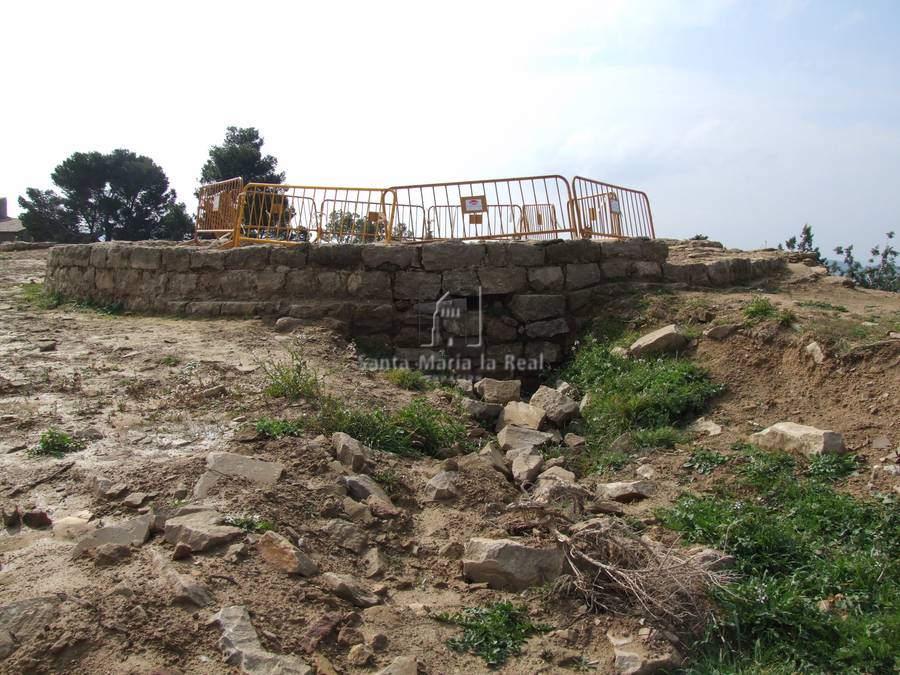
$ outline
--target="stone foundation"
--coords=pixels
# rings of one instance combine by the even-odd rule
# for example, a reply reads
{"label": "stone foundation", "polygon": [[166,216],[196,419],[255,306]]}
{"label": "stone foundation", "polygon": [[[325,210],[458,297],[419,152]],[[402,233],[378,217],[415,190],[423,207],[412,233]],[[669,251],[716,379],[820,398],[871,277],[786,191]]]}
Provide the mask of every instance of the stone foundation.
{"label": "stone foundation", "polygon": [[[608,298],[636,290],[669,287],[740,285],[784,271],[785,257],[773,252],[746,254],[731,252],[714,260],[671,262],[666,241],[634,240],[614,241],[559,240],[543,242],[501,242],[467,243],[451,241],[412,245],[329,245],[255,246],[217,250],[165,243],[62,245],[50,250],[46,281],[48,291],[105,305],[117,304],[131,311],[207,317],[240,316],[292,317],[304,321],[326,321],[353,338],[394,348],[397,356],[415,361],[418,356],[468,359],[474,370],[528,370],[557,363],[565,356],[583,322],[601,313]],[[483,359],[494,359],[494,369],[485,366]]]}

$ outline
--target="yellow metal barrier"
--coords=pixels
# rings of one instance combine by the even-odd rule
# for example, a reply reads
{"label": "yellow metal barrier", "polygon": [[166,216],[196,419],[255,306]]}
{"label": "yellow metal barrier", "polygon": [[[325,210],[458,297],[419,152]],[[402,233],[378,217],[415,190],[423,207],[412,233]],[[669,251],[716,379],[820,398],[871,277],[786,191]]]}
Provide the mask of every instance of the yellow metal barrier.
{"label": "yellow metal barrier", "polygon": [[212,235],[218,237],[233,231],[239,207],[239,199],[243,186],[243,179],[239,177],[200,186],[198,193],[198,209],[195,221],[195,239],[199,239],[201,235]]}
{"label": "yellow metal barrier", "polygon": [[304,242],[363,243],[390,240],[395,214],[395,195],[389,190],[373,188],[306,186],[251,183],[246,186],[241,194],[238,214],[232,225],[234,244],[249,243],[282,243],[286,244]]}
{"label": "yellow metal barrier", "polygon": [[400,208],[401,215],[395,222],[396,240],[419,241],[446,239],[472,240],[493,239],[535,239],[574,238],[579,236],[577,220],[571,207],[573,195],[567,179],[558,175],[538,176],[398,186],[392,187],[385,191],[385,195],[391,195],[397,204],[408,205]]}
{"label": "yellow metal barrier", "polygon": [[573,180],[574,199],[571,206],[577,218],[582,236],[589,238],[594,237],[605,238],[656,237],[648,196],[643,192],[582,177],[576,176]]}

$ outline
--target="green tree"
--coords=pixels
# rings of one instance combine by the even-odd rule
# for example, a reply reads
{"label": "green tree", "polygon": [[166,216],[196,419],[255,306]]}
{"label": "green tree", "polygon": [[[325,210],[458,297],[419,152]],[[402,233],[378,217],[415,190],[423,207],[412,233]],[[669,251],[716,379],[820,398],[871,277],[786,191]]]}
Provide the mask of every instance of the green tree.
{"label": "green tree", "polygon": [[891,241],[896,234],[893,231],[886,233],[886,242],[882,247],[876,246],[872,248],[870,252],[871,256],[865,266],[855,258],[853,253],[854,245],[849,245],[845,247],[839,246],[834,249],[836,253],[843,256],[843,269],[834,262],[830,266],[832,273],[842,273],[856,284],[862,287],[895,292],[900,292],[900,271],[897,264],[898,251],[892,246]]}
{"label": "green tree", "polygon": [[53,241],[67,243],[73,243],[79,241],[83,236],[79,230],[77,217],[70,211],[66,207],[63,199],[52,190],[41,191],[35,188],[26,188],[26,197],[18,197],[18,204],[24,211],[19,217],[24,227],[34,241]]}
{"label": "green tree", "polygon": [[[816,263],[823,266],[827,265],[827,261],[821,254],[819,248],[813,246],[814,238],[811,226],[806,224],[802,227],[799,241],[796,236],[792,236],[785,242],[785,246],[788,250],[803,253],[810,253],[814,254]],[[782,248],[780,244],[778,248]]]}
{"label": "green tree", "polygon": [[50,176],[63,195],[50,191],[42,192],[30,187],[26,193],[31,200],[20,200],[20,204],[26,211],[23,217],[35,229],[58,233],[61,240],[66,240],[66,232],[73,229],[89,240],[138,240],[171,236],[182,239],[191,226],[183,204],[179,204],[164,172],[151,158],[123,149],[118,149],[108,154],[93,152],[86,153],[76,152],[56,167]]}
{"label": "green tree", "polygon": [[201,169],[200,183],[210,183],[241,176],[245,185],[252,182],[259,183],[284,183],[285,173],[276,171],[278,161],[273,155],[262,155],[263,139],[255,127],[244,128],[228,126],[223,144],[210,147],[209,158]]}

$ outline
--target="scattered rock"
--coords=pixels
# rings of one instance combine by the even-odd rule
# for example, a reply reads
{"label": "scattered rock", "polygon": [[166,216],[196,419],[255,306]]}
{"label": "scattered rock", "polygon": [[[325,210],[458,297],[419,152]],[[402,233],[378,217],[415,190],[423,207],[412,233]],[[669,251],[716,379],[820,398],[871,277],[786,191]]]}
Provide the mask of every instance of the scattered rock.
{"label": "scattered rock", "polygon": [[401,656],[396,658],[385,668],[379,671],[375,675],[417,675],[418,671],[418,664],[415,657],[407,656]]}
{"label": "scattered rock", "polygon": [[94,494],[99,498],[112,499],[118,499],[128,492],[128,485],[123,482],[117,482],[101,477],[92,477],[89,482],[89,487]]}
{"label": "scattered rock", "polygon": [[582,436],[572,433],[567,433],[564,438],[564,442],[566,446],[574,450],[581,449],[586,446],[586,439]]}
{"label": "scattered rock", "polygon": [[433,501],[455,499],[458,495],[457,481],[458,473],[455,471],[441,471],[427,482],[424,490],[426,498]]}
{"label": "scattered rock", "polygon": [[708,338],[716,340],[721,340],[730,336],[741,327],[737,324],[723,324],[719,325],[713,326],[703,331],[703,335]]}
{"label": "scattered rock", "polygon": [[382,600],[351,575],[331,573],[321,575],[321,580],[324,586],[335,595],[349,602],[355,606],[363,608],[381,604]]}
{"label": "scattered rock", "polygon": [[22,513],[21,520],[24,525],[33,529],[46,529],[52,526],[52,520],[46,512],[41,510],[33,510]]}
{"label": "scattered rock", "polygon": [[719,571],[732,569],[736,562],[734,557],[718,550],[701,545],[697,545],[688,549],[691,559],[698,564],[711,571]]}
{"label": "scattered rock", "polygon": [[572,472],[567,470],[560,466],[555,466],[545,470],[538,477],[539,480],[553,480],[571,483],[575,482],[576,478],[575,474]]}
{"label": "scattered rock", "polygon": [[217,644],[224,655],[226,663],[239,669],[243,672],[253,675],[313,675],[312,669],[296,656],[275,654],[265,650],[259,641],[256,631],[251,623],[248,611],[244,606],[229,606],[223,608],[211,618],[210,623],[218,624],[222,631],[222,635]]}
{"label": "scattered rock", "polygon": [[681,350],[687,346],[689,341],[676,325],[672,324],[647,334],[632,343],[628,350],[630,355],[634,357],[641,357],[661,353]]}
{"label": "scattered rock", "polygon": [[484,401],[491,403],[505,404],[510,402],[519,400],[521,388],[521,380],[498,380],[489,378],[485,378],[475,383],[474,388]]}
{"label": "scattered rock", "polygon": [[464,548],[462,544],[458,542],[448,542],[441,547],[438,551],[440,556],[450,559],[460,559],[464,552]]}
{"label": "scattered rock", "polygon": [[55,351],[57,347],[57,342],[53,340],[36,340],[35,344],[37,347],[39,352],[46,352]]}
{"label": "scattered rock", "polygon": [[14,652],[20,646],[43,634],[45,630],[58,617],[60,601],[56,596],[46,596],[19,600],[0,606],[0,660],[4,659]]}
{"label": "scattered rock", "polygon": [[113,566],[131,557],[131,548],[128,544],[114,543],[106,543],[89,550],[89,555],[97,566]]}
{"label": "scattered rock", "polygon": [[378,546],[373,546],[362,559],[365,566],[365,573],[366,578],[375,578],[383,575],[387,569],[388,563],[387,558]]}
{"label": "scattered rock", "polygon": [[103,527],[96,530],[76,543],[72,551],[72,557],[76,558],[105,544],[114,544],[140,546],[148,539],[150,533],[151,515],[142,515],[118,525]]}
{"label": "scattered rock", "polygon": [[576,388],[569,383],[564,381],[560,381],[555,390],[564,396],[574,399],[578,398],[578,392]]}
{"label": "scattered rock", "polygon": [[223,524],[223,515],[213,510],[201,510],[167,519],[164,530],[164,538],[168,543],[173,544],[183,543],[190,547],[193,552],[201,552],[232,541],[244,535],[243,529]]}
{"label": "scattered rock", "polygon": [[262,559],[275,569],[286,574],[297,574],[305,576],[311,576],[318,573],[318,566],[312,559],[296,547],[285,537],[272,531],[268,531],[255,543]]}
{"label": "scattered rock", "polygon": [[502,451],[507,452],[512,449],[533,451],[552,443],[554,439],[552,434],[545,432],[537,431],[512,425],[508,425],[501,430],[497,436],[497,441]]}
{"label": "scattered rock", "polygon": [[336,612],[329,612],[319,617],[311,626],[309,630],[299,641],[300,646],[305,653],[309,654],[315,651],[320,643],[330,635],[340,623],[343,619],[343,615]]}
{"label": "scattered rock", "polygon": [[539,453],[521,452],[514,457],[511,468],[513,479],[519,483],[533,483],[543,466],[544,462],[543,458]]}
{"label": "scattered rock", "polygon": [[280,333],[290,333],[304,325],[304,320],[285,316],[276,320],[274,327],[275,332]]}
{"label": "scattered rock", "polygon": [[503,405],[499,403],[492,403],[466,398],[462,400],[461,404],[466,413],[472,417],[481,421],[490,422],[496,420],[503,410]]}
{"label": "scattered rock", "polygon": [[471,538],[466,545],[462,561],[464,576],[471,581],[487,583],[491,588],[518,591],[556,579],[561,572],[564,558],[562,552],[557,549],[545,549],[530,547],[508,539]]}
{"label": "scattered rock", "polygon": [[67,540],[75,540],[86,535],[95,529],[88,519],[72,516],[68,516],[53,522],[53,533],[55,538]]}
{"label": "scattered rock", "polygon": [[226,394],[227,390],[224,384],[221,384],[202,390],[199,394],[200,397],[205,399],[218,397]]}
{"label": "scattered rock", "polygon": [[593,395],[588,391],[582,398],[579,404],[579,414],[584,415],[586,409],[592,404],[593,400]]}
{"label": "scattered rock", "polygon": [[148,499],[154,498],[155,494],[139,492],[129,494],[122,502],[122,504],[130,508],[138,508]]}
{"label": "scattered rock", "polygon": [[804,353],[817,365],[822,364],[825,360],[825,355],[821,347],[817,342],[814,341],[805,346]]}
{"label": "scattered rock", "polygon": [[368,546],[368,537],[365,532],[356,525],[340,519],[331,519],[323,526],[322,531],[330,537],[341,547],[359,554],[363,552]]}
{"label": "scattered rock", "polygon": [[704,434],[710,436],[719,436],[722,432],[722,427],[714,422],[703,417],[701,417],[694,421],[688,428],[689,431],[698,434]]}
{"label": "scattered rock", "polygon": [[368,497],[373,496],[389,504],[393,503],[384,490],[376,481],[366,474],[354,474],[341,478],[340,482],[345,485],[351,497],[360,502],[366,501]]}
{"label": "scattered rock", "polygon": [[331,441],[335,452],[335,457],[346,466],[356,473],[363,471],[369,462],[369,458],[372,454],[371,449],[347,434],[342,432],[337,432],[332,435]]}
{"label": "scattered rock", "polygon": [[654,478],[656,474],[655,469],[651,465],[647,464],[639,465],[635,470],[635,474],[639,477],[646,480],[650,480]]}
{"label": "scattered rock", "polygon": [[491,467],[508,477],[511,477],[511,473],[506,463],[504,455],[498,446],[494,441],[490,441],[479,451],[479,456],[484,458],[490,463]]}
{"label": "scattered rock", "polygon": [[646,480],[628,481],[599,484],[596,487],[596,491],[599,498],[620,502],[627,502],[639,500],[652,496],[656,490],[656,485],[652,481]]}
{"label": "scattered rock", "polygon": [[8,509],[4,506],[0,512],[4,526],[11,529],[20,528],[22,525],[22,513],[17,505],[13,505]]}
{"label": "scattered rock", "polygon": [[356,667],[363,667],[370,661],[373,655],[370,649],[365,644],[356,644],[348,651],[347,660],[350,665]]}
{"label": "scattered rock", "polygon": [[174,548],[171,558],[176,561],[185,559],[189,558],[192,554],[191,548],[187,544],[183,543],[178,543]]}
{"label": "scattered rock", "polygon": [[509,425],[513,425],[529,429],[537,430],[541,428],[546,418],[546,414],[543,409],[529,404],[517,401],[513,401],[506,404],[497,421],[496,428],[498,431]]}
{"label": "scattered rock", "polygon": [[205,607],[212,603],[212,598],[207,588],[192,576],[180,573],[161,556],[155,551],[151,551],[151,558],[159,580],[164,592],[170,603],[186,606]]}
{"label": "scattered rock", "polygon": [[816,455],[830,453],[843,453],[847,451],[843,436],[837,432],[789,422],[780,422],[750,436],[751,441],[764,450],[776,450],[799,451],[809,455]]}
{"label": "scattered rock", "polygon": [[682,660],[673,652],[668,652],[650,657],[643,653],[645,651],[642,645],[632,643],[626,648],[614,647],[614,665],[616,672],[620,675],[652,675],[659,672],[670,672],[679,666]]}
{"label": "scattered rock", "polygon": [[579,414],[577,402],[557,389],[552,389],[543,385],[531,396],[530,404],[544,410],[549,421],[557,426],[561,427],[567,424]]}

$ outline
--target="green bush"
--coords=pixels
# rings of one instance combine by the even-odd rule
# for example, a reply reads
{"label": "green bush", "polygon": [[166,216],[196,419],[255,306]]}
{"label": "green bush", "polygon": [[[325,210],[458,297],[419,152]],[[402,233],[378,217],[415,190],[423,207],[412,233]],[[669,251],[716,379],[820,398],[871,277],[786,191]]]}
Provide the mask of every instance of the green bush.
{"label": "green bush", "polygon": [[266,438],[281,438],[287,436],[300,436],[304,429],[304,423],[299,420],[273,419],[262,418],[255,423],[255,429],[258,434]]}
{"label": "green bush", "polygon": [[450,648],[458,652],[469,652],[480,657],[491,667],[502,665],[510,655],[519,654],[521,645],[532,635],[551,630],[551,627],[532,623],[528,618],[525,607],[517,607],[508,602],[499,602],[487,607],[478,607],[466,608],[455,614],[442,613],[436,616],[437,620],[461,626],[464,630],[461,636],[451,638],[446,642]]}
{"label": "green bush", "polygon": [[743,312],[747,324],[753,325],[765,320],[772,320],[776,321],[781,325],[788,325],[794,321],[796,317],[790,310],[778,308],[772,301],[767,298],[760,296],[754,296],[748,304],[744,307]]}
{"label": "green bush", "polygon": [[692,452],[688,459],[683,465],[684,468],[689,469],[697,473],[704,474],[711,473],[715,468],[724,463],[728,462],[728,457],[720,453],[703,448],[695,448]]}
{"label": "green bush", "polygon": [[274,525],[270,522],[263,519],[257,514],[228,514],[223,519],[224,524],[242,529],[247,532],[256,533],[262,533],[274,529]]}
{"label": "green bush", "polygon": [[406,369],[395,369],[382,372],[384,377],[390,382],[406,390],[422,392],[430,390],[435,387],[434,381],[426,375],[416,370]]}
{"label": "green bush", "polygon": [[289,350],[289,360],[262,362],[262,366],[267,383],[265,390],[266,395],[275,398],[286,398],[290,400],[306,399],[311,401],[317,399],[320,394],[318,379],[316,375],[297,351]]}
{"label": "green bush", "polygon": [[58,458],[62,457],[64,454],[79,451],[85,448],[85,441],[75,438],[63,432],[50,428],[41,434],[41,437],[37,446],[28,450],[26,454],[30,457],[47,456]]}

